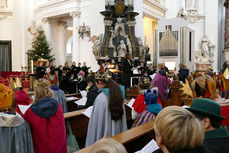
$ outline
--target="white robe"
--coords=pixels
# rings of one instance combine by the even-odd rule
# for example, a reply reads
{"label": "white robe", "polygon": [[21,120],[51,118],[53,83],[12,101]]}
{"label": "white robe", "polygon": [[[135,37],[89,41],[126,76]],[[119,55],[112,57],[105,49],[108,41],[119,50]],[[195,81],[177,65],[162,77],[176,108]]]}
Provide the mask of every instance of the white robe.
{"label": "white robe", "polygon": [[85,147],[89,146],[93,144],[100,139],[107,135],[111,137],[123,132],[127,130],[126,116],[124,104],[123,103],[123,108],[124,112],[122,118],[117,121],[112,120],[111,118],[111,114],[108,107],[108,97],[102,91],[97,97],[95,100],[89,122],[86,141]]}

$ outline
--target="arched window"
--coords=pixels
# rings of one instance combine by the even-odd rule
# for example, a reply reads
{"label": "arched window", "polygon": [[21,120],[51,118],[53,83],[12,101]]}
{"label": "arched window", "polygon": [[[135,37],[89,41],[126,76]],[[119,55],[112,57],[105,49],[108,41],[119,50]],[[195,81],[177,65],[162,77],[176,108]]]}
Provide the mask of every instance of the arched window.
{"label": "arched window", "polygon": [[73,37],[71,36],[68,40],[66,46],[66,62],[67,60],[69,64],[70,63],[72,62],[72,57],[73,43]]}
{"label": "arched window", "polygon": [[66,50],[66,54],[72,54],[73,40],[73,38],[71,36],[67,42]]}

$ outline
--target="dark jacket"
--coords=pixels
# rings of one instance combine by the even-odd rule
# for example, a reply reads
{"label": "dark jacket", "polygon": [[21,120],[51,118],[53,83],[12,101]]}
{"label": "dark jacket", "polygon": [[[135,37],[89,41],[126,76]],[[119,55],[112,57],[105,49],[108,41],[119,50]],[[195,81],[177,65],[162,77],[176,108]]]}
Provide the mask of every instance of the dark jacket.
{"label": "dark jacket", "polygon": [[123,69],[122,73],[123,71],[122,76],[122,82],[125,87],[125,88],[129,88],[130,86],[130,79],[132,75],[132,71],[131,68],[132,70],[132,65],[130,60],[125,59],[122,64],[122,69]]}
{"label": "dark jacket", "polygon": [[123,72],[125,74],[132,74],[131,68],[132,70],[132,65],[130,60],[125,59],[122,64]]}
{"label": "dark jacket", "polygon": [[210,152],[215,153],[229,153],[229,134],[226,127],[223,127],[219,128],[215,130],[209,131],[205,133],[205,138],[204,143]]}
{"label": "dark jacket", "polygon": [[[203,146],[193,149],[191,149],[180,152],[175,152],[178,153],[212,153],[208,151],[207,148],[206,148]],[[152,153],[162,153],[164,152],[160,149],[157,150]]]}
{"label": "dark jacket", "polygon": [[43,67],[38,66],[36,69],[36,78],[37,80],[44,77],[45,73],[45,68]]}
{"label": "dark jacket", "polygon": [[187,69],[180,69],[179,71],[178,78],[179,76],[179,81],[183,81],[181,82],[185,83],[185,78],[186,80],[189,74],[189,70]]}
{"label": "dark jacket", "polygon": [[93,84],[93,86],[89,88],[89,90],[87,94],[87,101],[85,105],[83,107],[82,105],[78,106],[77,110],[78,108],[78,110],[81,109],[85,109],[93,105],[95,100],[98,95],[99,94],[98,89],[95,84],[94,86]]}

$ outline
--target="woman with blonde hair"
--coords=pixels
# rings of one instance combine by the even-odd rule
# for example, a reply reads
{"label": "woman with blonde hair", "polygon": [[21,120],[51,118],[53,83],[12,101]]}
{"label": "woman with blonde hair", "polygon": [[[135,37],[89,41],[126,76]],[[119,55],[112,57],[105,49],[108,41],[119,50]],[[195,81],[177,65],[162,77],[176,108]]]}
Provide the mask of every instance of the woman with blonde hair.
{"label": "woman with blonde hair", "polygon": [[25,113],[23,117],[30,125],[32,133],[34,148],[34,153],[67,153],[67,145],[66,140],[65,123],[63,114],[63,110],[61,106],[58,102],[58,101],[52,98],[53,96],[53,92],[50,87],[50,85],[48,81],[44,79],[39,79],[35,84],[35,88],[34,95],[35,101],[31,106]]}
{"label": "woman with blonde hair", "polygon": [[156,141],[160,149],[154,152],[155,153],[207,153],[207,150],[202,146],[204,139],[204,130],[201,124],[197,118],[187,110],[183,108],[176,106],[171,106],[163,109],[158,115],[155,121],[154,128],[155,133],[156,137]]}
{"label": "woman with blonde hair", "polygon": [[92,149],[91,153],[127,153],[127,152],[123,145],[118,142],[115,140],[111,138],[104,138],[100,140],[101,141],[96,142]]}

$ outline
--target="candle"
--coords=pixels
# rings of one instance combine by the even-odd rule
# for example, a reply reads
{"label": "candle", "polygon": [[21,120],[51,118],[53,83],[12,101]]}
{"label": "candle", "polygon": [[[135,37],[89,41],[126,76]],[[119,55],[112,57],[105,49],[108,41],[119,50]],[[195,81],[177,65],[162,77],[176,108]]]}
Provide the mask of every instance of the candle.
{"label": "candle", "polygon": [[33,60],[31,60],[31,72],[33,75]]}

